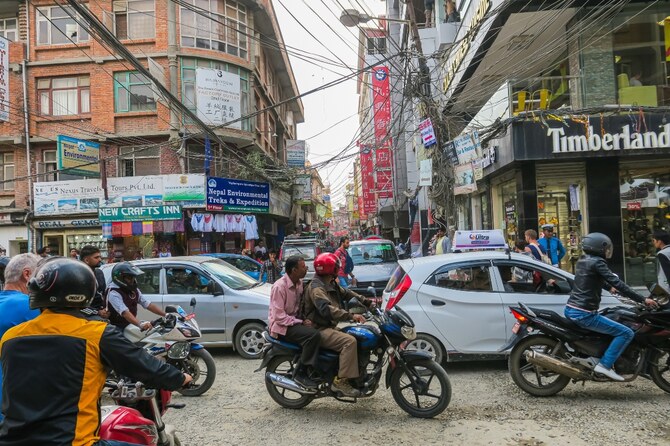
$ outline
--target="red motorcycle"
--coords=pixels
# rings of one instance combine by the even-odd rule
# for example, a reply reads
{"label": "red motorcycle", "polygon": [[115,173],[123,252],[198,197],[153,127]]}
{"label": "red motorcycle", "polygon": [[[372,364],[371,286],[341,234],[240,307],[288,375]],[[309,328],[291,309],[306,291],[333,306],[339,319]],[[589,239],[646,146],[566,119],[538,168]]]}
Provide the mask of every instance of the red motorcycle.
{"label": "red motorcycle", "polygon": [[181,446],[181,443],[177,437],[174,426],[164,424],[162,416],[168,408],[182,409],[185,404],[170,404],[172,391],[148,389],[140,382],[117,381],[108,381],[105,385],[116,405],[106,406],[101,406],[101,422],[100,435],[102,440],[113,440],[149,446]]}

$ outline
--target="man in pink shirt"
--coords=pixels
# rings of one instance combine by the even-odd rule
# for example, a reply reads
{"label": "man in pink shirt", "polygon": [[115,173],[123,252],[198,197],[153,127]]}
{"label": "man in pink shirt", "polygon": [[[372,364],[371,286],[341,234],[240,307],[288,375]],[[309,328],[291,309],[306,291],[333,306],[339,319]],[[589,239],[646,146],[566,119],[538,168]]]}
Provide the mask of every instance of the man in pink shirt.
{"label": "man in pink shirt", "polygon": [[303,258],[298,256],[292,256],[285,260],[285,268],[286,274],[274,283],[271,290],[269,313],[269,329],[271,336],[283,341],[300,344],[302,348],[300,363],[296,365],[294,380],[305,387],[310,388],[316,387],[316,383],[309,378],[306,370],[306,366],[316,366],[321,335],[319,331],[313,327],[311,321],[299,319],[299,312],[303,289],[302,279],[307,274],[307,267]]}

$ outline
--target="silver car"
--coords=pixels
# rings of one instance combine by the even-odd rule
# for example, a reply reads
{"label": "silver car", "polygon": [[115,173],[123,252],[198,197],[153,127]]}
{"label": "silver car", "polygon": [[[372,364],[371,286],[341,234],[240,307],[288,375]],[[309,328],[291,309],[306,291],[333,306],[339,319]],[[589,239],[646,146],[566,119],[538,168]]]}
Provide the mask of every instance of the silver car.
{"label": "silver car", "polygon": [[351,284],[351,290],[371,298],[370,287],[375,288],[375,297],[381,299],[383,291],[386,287],[389,280],[398,265],[398,257],[392,241],[381,239],[351,241],[348,251],[353,260],[354,266],[353,273],[357,280],[356,285]]}
{"label": "silver car", "polygon": [[[191,311],[192,303],[196,305],[194,311],[203,334],[200,341],[203,345],[233,347],[243,358],[254,359],[259,357],[263,343],[262,332],[266,329],[269,309],[270,285],[257,282],[240,270],[219,259],[200,256],[149,259],[130,262],[145,272],[137,278],[139,288],[144,296],[164,309],[168,305],[180,305],[187,312]],[[137,317],[142,320],[154,320],[156,316],[140,307]],[[107,283],[111,283],[112,264],[102,266]]]}

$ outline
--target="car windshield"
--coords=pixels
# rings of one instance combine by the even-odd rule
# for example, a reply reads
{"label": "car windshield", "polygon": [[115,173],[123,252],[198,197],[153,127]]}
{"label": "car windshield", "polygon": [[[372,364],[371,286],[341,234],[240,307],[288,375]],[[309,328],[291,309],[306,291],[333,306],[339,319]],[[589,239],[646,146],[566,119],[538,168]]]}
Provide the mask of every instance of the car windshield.
{"label": "car windshield", "polygon": [[282,252],[283,254],[283,261],[289,257],[293,256],[297,256],[301,257],[306,260],[314,260],[316,256],[316,251],[314,245],[284,245]]}
{"label": "car windshield", "polygon": [[395,262],[398,260],[396,252],[393,245],[390,243],[365,243],[367,244],[354,245],[350,246],[349,253],[355,265],[373,264]]}
{"label": "car windshield", "polygon": [[209,273],[222,282],[228,287],[235,290],[242,290],[252,288],[258,285],[259,283],[240,270],[220,260],[213,260],[202,263],[202,267]]}

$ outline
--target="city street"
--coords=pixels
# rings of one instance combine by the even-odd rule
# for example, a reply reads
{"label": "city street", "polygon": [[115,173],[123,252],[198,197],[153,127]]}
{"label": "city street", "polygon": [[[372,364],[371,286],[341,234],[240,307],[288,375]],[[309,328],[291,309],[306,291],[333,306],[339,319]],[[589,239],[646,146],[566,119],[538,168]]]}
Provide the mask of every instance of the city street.
{"label": "city street", "polygon": [[543,399],[527,396],[513,384],[507,372],[505,362],[485,362],[449,364],[447,368],[453,386],[453,395],[450,407],[434,420],[415,419],[400,410],[386,389],[379,389],[375,396],[355,404],[348,404],[329,399],[316,401],[303,410],[293,411],[279,407],[266,393],[262,372],[253,373],[260,362],[241,359],[229,349],[213,349],[217,367],[217,379],[212,389],[200,398],[188,398],[175,394],[175,402],[187,403],[187,408],[170,411],[165,420],[176,425],[183,445],[190,445],[270,444],[275,445],[324,444],[412,444],[524,445],[529,446],[560,445],[606,445],[611,444],[670,445],[670,426],[667,420],[668,396],[649,381],[641,380],[622,385],[604,384],[570,385],[556,397]]}

